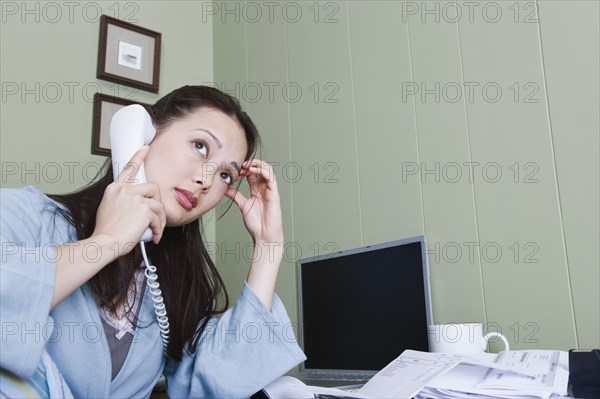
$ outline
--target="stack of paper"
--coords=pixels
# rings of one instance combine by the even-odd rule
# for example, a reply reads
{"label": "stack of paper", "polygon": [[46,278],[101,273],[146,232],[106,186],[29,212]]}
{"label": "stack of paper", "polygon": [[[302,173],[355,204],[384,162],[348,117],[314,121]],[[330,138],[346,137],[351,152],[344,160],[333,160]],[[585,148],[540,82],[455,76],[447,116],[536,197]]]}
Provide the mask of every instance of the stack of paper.
{"label": "stack of paper", "polygon": [[484,361],[479,362],[466,360],[454,368],[428,382],[425,387],[419,393],[417,397],[428,398],[470,398],[474,396],[481,398],[504,398],[508,399],[545,398],[567,394],[568,378],[568,356],[566,352],[555,351],[531,350],[529,351],[513,351],[503,352],[496,356],[491,366]]}
{"label": "stack of paper", "polygon": [[473,398],[510,399],[547,398],[567,394],[568,376],[568,353],[561,351],[549,351],[539,350],[502,352],[498,355],[484,353],[475,357],[441,353],[433,353],[407,350],[389,364],[360,389],[353,392],[346,392],[339,389],[307,386],[293,377],[283,377],[265,389],[268,396],[273,399],[282,398],[312,398],[321,395],[350,398]]}

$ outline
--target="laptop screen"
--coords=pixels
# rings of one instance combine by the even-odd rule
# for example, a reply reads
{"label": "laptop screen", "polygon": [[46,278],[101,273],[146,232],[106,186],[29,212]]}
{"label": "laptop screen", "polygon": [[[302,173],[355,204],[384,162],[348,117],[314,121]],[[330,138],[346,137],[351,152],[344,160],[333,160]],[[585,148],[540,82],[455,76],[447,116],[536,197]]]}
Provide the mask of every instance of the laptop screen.
{"label": "laptop screen", "polygon": [[427,324],[432,322],[427,255],[424,235],[413,238],[359,248],[322,256],[298,260],[299,323],[300,341],[307,358],[302,369],[355,370],[380,370],[397,357],[406,349],[429,351]]}

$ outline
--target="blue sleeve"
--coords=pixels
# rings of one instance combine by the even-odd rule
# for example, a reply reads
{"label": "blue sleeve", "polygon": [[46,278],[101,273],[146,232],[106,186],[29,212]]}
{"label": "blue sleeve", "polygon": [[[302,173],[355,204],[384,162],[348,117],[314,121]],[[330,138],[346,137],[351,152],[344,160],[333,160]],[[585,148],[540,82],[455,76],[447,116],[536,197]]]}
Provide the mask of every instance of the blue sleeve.
{"label": "blue sleeve", "polygon": [[1,328],[0,355],[0,367],[24,378],[28,378],[32,376],[40,360],[46,341],[45,337],[49,337],[53,331],[53,324],[49,313],[54,290],[55,272],[55,256],[50,244],[46,240],[49,236],[47,232],[49,227],[41,214],[45,206],[45,196],[38,191],[27,189],[0,189],[0,228],[1,250],[0,277],[0,324]]}
{"label": "blue sleeve", "polygon": [[298,346],[295,337],[295,325],[291,323],[281,300],[274,294],[271,312],[267,311],[262,303],[246,283],[235,306],[227,311],[218,319],[212,319],[207,326],[195,353],[190,355],[184,352],[181,362],[169,361],[165,369],[167,380],[169,397],[217,397],[238,398],[249,397],[307,358]]}

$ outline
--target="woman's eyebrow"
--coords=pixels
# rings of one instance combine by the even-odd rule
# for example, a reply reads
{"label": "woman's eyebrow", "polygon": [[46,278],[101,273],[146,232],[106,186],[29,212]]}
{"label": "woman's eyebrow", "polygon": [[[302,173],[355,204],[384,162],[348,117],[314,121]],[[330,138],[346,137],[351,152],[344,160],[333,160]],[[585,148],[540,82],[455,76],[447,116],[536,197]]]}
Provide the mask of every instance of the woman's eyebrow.
{"label": "woman's eyebrow", "polygon": [[216,135],[211,131],[207,129],[201,128],[197,128],[196,130],[202,131],[206,133],[211,136],[218,148],[218,149],[222,149],[222,144]]}

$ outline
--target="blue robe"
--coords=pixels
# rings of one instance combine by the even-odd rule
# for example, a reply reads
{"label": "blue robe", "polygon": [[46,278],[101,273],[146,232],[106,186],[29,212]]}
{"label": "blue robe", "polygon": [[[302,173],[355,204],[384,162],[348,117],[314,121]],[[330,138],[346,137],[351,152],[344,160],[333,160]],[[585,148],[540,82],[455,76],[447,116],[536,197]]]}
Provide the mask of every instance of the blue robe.
{"label": "blue robe", "polygon": [[[149,292],[145,290],[139,315],[138,326],[125,361],[118,375],[111,382],[111,361],[109,349],[95,299],[87,283],[75,291],[52,310],[50,308],[55,282],[56,256],[70,256],[66,253],[55,254],[52,246],[77,241],[75,230],[57,211],[58,204],[33,187],[0,190],[1,223],[0,314],[1,337],[0,344],[0,367],[23,378],[31,378],[45,348],[56,363],[76,398],[119,398],[148,397],[162,372],[166,376],[170,398],[203,397],[234,398],[250,396],[305,359],[294,337],[295,330],[280,299],[274,294],[271,311],[267,310],[246,283],[235,305],[219,318],[211,319],[195,353],[191,355],[184,353],[181,361],[167,360],[163,357],[161,340]],[[86,251],[91,260],[96,255],[92,244]]]}

